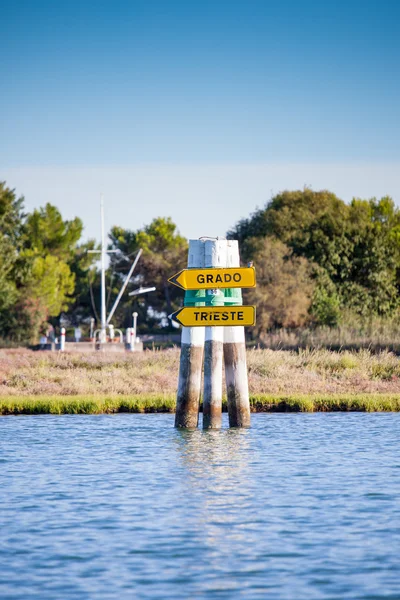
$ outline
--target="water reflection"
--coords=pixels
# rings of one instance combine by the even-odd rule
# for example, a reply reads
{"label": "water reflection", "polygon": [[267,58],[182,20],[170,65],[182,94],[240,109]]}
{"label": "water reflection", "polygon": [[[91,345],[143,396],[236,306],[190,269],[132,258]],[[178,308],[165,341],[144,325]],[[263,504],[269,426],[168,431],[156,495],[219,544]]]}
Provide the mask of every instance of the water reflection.
{"label": "water reflection", "polygon": [[228,545],[232,539],[239,540],[243,538],[242,524],[246,519],[246,511],[250,505],[254,483],[250,457],[250,433],[248,429],[225,429],[218,430],[176,430],[177,454],[183,466],[185,484],[189,492],[198,499],[197,519],[210,545],[214,545],[221,550],[221,545]]}

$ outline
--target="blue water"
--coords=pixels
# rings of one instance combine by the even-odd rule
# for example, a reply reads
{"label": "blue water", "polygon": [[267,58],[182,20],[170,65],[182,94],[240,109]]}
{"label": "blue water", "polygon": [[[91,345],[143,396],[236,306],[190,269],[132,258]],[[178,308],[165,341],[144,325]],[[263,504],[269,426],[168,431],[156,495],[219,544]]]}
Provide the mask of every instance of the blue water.
{"label": "blue water", "polygon": [[251,430],[194,431],[184,432],[173,429],[173,415],[58,416],[6,417],[0,419],[0,599],[167,599],[190,598],[353,599],[400,598],[400,414],[335,414],[253,414]]}

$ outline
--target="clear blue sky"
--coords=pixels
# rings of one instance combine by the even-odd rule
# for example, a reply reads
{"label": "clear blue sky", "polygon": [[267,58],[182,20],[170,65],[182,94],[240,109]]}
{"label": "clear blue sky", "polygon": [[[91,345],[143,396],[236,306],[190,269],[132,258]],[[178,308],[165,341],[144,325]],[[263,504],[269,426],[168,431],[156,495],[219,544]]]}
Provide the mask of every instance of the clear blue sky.
{"label": "clear blue sky", "polygon": [[[329,187],[348,199],[361,193],[370,168],[392,166],[390,178],[375,179],[369,195],[389,193],[399,202],[400,183],[395,174],[400,163],[400,1],[360,1],[178,0],[83,1],[1,1],[0,69],[0,177],[26,197],[28,208],[49,199],[67,214],[75,204],[90,231],[89,216],[96,208],[101,190],[115,213],[110,221],[122,224],[127,207],[135,207],[136,222],[124,224],[135,229],[161,212],[158,194],[162,193],[161,213],[173,215],[184,235],[208,234],[195,228],[188,215],[181,223],[178,217],[195,196],[196,188],[214,172],[212,204],[218,203],[223,216],[238,186],[231,181],[236,167],[286,165],[288,175],[292,165],[309,165],[297,181],[283,175],[266,175],[256,192],[250,179],[243,181],[243,198],[232,199],[232,211],[217,225],[222,235],[233,222],[270,198],[270,192],[296,184]],[[133,191],[118,169],[136,169],[144,165],[150,179],[159,177],[158,169],[171,165],[171,181],[149,195],[147,183]],[[358,167],[358,174],[339,181],[335,176],[335,164]],[[215,168],[229,164],[232,176],[221,170],[215,190]],[[74,198],[64,192],[73,173]],[[107,170],[116,176],[104,182],[102,177]],[[322,170],[332,169],[324,185]],[[43,174],[39,184],[32,173]],[[78,188],[85,181],[85,197]],[[173,191],[185,181],[179,195]],[[207,206],[207,185],[204,191]]]}

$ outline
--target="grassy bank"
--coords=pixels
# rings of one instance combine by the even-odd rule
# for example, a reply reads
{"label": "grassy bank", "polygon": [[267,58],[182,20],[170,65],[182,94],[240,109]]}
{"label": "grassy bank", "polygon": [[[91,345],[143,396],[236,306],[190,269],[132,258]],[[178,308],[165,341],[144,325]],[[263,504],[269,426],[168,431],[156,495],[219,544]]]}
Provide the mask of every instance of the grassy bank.
{"label": "grassy bank", "polygon": [[[27,350],[0,350],[0,414],[73,413],[154,412],[174,412],[179,366],[179,348],[163,351],[148,351],[136,354],[68,353],[34,352]],[[400,410],[400,362],[397,356],[387,351],[376,353],[365,350],[355,352],[319,350],[288,351],[264,349],[250,349],[247,354],[250,392],[253,410],[261,411],[380,410]]]}
{"label": "grassy bank", "polygon": [[[146,398],[135,396],[121,396],[117,397],[107,396],[74,396],[66,397],[52,396],[23,396],[0,399],[0,415],[45,414],[111,414],[124,412],[135,413],[172,413],[175,409],[175,398],[170,396],[155,396]],[[375,412],[400,411],[400,395],[385,394],[373,395],[369,394],[339,395],[312,396],[296,395],[260,395],[251,397],[251,412],[312,412],[345,411]],[[226,400],[222,408],[226,411]]]}
{"label": "grassy bank", "polygon": [[[175,396],[179,369],[179,348],[162,351],[147,351],[136,354],[125,354],[33,352],[28,350],[0,350],[0,397],[17,396],[113,396],[136,397]],[[400,394],[400,362],[397,356],[386,351],[375,354],[365,350],[354,352],[343,351],[311,350],[288,351],[264,349],[251,349],[247,353],[250,393],[255,396],[271,394],[275,396],[283,395],[380,394]]]}

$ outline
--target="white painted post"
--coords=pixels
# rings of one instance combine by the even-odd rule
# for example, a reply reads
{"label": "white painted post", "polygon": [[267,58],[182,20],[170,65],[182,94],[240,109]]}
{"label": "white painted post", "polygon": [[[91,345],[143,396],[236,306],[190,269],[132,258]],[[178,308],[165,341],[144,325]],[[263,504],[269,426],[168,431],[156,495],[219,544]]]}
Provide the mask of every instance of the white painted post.
{"label": "white painted post", "polygon": [[63,352],[65,351],[65,341],[66,331],[64,327],[61,328],[60,345],[60,351]]}
{"label": "white painted post", "polygon": [[129,328],[129,348],[132,353],[135,349],[135,343],[134,328]]}
{"label": "white painted post", "polygon": [[90,339],[93,340],[94,331],[94,327],[95,319],[93,318],[91,318],[90,323]]}
{"label": "white painted post", "polygon": [[[204,340],[204,327],[182,327],[181,348],[179,376],[175,422],[175,427],[190,428],[195,428],[198,424],[203,354]],[[188,268],[204,268],[204,242],[200,240],[189,240]],[[203,306],[205,296],[204,291],[186,291],[185,296],[185,306]]]}
{"label": "white painted post", "polygon": [[[224,327],[224,352],[225,372],[228,402],[229,423],[230,427],[250,427],[250,410],[246,356],[245,335],[243,327]],[[227,240],[227,267],[240,267],[240,261],[238,243],[236,240]],[[242,294],[240,289],[227,289],[225,292],[225,305],[238,305],[242,304]]]}
{"label": "white painted post", "polygon": [[133,328],[131,334],[131,349],[132,351],[135,350],[136,339],[137,335],[137,320],[138,314],[137,312],[133,312],[132,314],[133,320]]}
{"label": "white painted post", "polygon": [[[205,334],[204,363],[204,384],[203,407],[203,428],[220,429],[222,422],[222,378],[224,327],[205,327]],[[205,268],[222,268],[226,266],[226,256],[227,240],[205,240]],[[216,289],[206,290],[206,305],[211,306],[224,306],[224,295],[223,291]]]}

